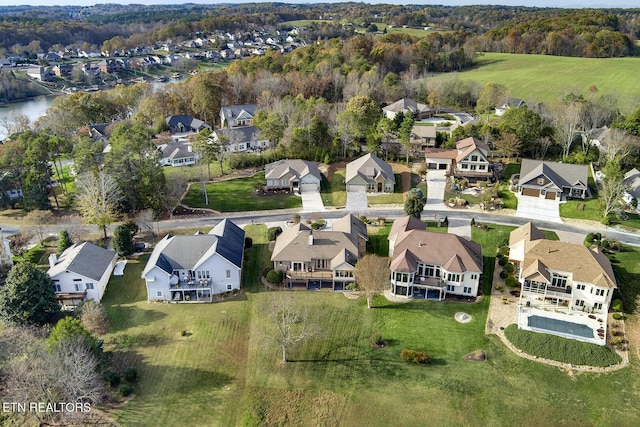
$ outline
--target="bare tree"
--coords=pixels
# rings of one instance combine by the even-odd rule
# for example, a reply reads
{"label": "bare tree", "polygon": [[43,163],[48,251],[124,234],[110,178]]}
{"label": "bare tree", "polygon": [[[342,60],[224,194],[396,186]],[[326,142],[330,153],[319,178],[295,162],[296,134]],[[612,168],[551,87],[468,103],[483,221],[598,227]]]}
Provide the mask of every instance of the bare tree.
{"label": "bare tree", "polygon": [[381,294],[389,285],[389,262],[387,257],[382,257],[372,254],[367,254],[358,261],[355,268],[356,285],[358,289],[364,293],[367,299],[367,305],[369,309],[373,306],[371,304],[374,296]]}
{"label": "bare tree", "polygon": [[50,211],[40,210],[32,210],[23,218],[23,222],[28,230],[30,231],[37,237],[40,244],[43,244],[48,230],[48,225],[52,224],[54,219],[53,215]]}
{"label": "bare tree", "polygon": [[628,187],[624,179],[624,175],[621,169],[619,162],[615,159],[608,161],[603,169],[603,173],[605,174],[599,193],[600,200],[603,211],[603,218],[607,218],[609,214],[613,212],[619,204],[621,198]]}
{"label": "bare tree", "polygon": [[72,241],[81,241],[86,234],[82,221],[82,217],[78,215],[64,215],[58,222],[59,224],[64,226],[64,228],[68,233]]}
{"label": "bare tree", "polygon": [[615,128],[611,128],[600,152],[604,164],[605,164],[614,159],[626,159],[630,157],[632,153],[637,152],[640,145],[640,141],[638,138],[628,134],[623,129]]}
{"label": "bare tree", "polygon": [[155,235],[153,227],[154,217],[152,209],[146,209],[137,213],[134,219],[135,222],[141,231],[150,233],[153,235]]}
{"label": "bare tree", "polygon": [[565,160],[568,156],[577,131],[580,129],[583,117],[582,113],[583,107],[583,103],[576,101],[556,103],[551,109],[554,121],[556,140],[562,147],[562,156]]}
{"label": "bare tree", "polygon": [[263,326],[264,328],[260,332],[267,340],[280,346],[282,351],[282,363],[288,362],[288,352],[293,346],[310,337],[316,334],[315,329],[316,325],[310,318],[310,312],[306,308],[299,305],[294,299],[294,295],[286,291],[278,291],[269,295],[263,303],[262,310],[263,314],[267,319]]}
{"label": "bare tree", "polygon": [[86,173],[77,177],[76,182],[77,189],[76,202],[78,208],[85,221],[96,226],[103,231],[105,240],[107,236],[106,228],[116,219],[117,206],[123,198],[123,194],[115,180],[107,173],[102,170],[97,173]]}
{"label": "bare tree", "polygon": [[10,113],[0,120],[0,126],[2,126],[7,130],[7,134],[10,135],[16,133],[24,132],[31,129],[31,123],[29,117],[23,114],[21,114],[15,111],[11,111]]}
{"label": "bare tree", "polygon": [[81,305],[80,315],[81,321],[84,327],[92,334],[103,334],[109,331],[109,320],[104,306],[94,300],[89,300]]}
{"label": "bare tree", "polygon": [[53,353],[55,361],[53,372],[58,392],[66,402],[90,402],[97,405],[102,401],[104,393],[104,382],[101,378],[99,371],[99,362],[83,336],[73,336],[59,342],[55,347]]}
{"label": "bare tree", "polygon": [[517,158],[520,154],[522,146],[522,143],[516,135],[512,133],[505,133],[496,143],[496,148],[498,153],[505,157],[509,159],[513,156]]}

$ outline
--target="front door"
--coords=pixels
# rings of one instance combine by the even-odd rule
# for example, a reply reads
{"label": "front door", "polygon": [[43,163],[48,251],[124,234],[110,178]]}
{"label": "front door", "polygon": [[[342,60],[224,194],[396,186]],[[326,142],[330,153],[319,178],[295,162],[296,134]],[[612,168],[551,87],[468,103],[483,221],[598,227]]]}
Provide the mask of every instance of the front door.
{"label": "front door", "polygon": [[378,184],[378,190],[376,191],[381,192],[382,192],[383,185],[380,181]]}

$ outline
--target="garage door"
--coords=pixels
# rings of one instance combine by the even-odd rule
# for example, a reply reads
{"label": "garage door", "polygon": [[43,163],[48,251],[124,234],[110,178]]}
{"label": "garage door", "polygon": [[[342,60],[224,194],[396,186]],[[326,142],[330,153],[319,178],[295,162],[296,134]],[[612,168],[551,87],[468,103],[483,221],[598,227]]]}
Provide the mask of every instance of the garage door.
{"label": "garage door", "polygon": [[427,168],[433,170],[437,169],[437,163],[433,163],[429,162],[431,163],[427,163]]}
{"label": "garage door", "polygon": [[441,170],[446,170],[447,168],[447,164],[445,163],[442,163],[438,164],[438,169]]}
{"label": "garage door", "polygon": [[555,200],[556,198],[556,193],[554,192],[547,192],[545,196],[545,199],[551,200]]}
{"label": "garage door", "polygon": [[366,192],[366,186],[364,185],[358,185],[350,184],[348,187],[348,191],[353,192]]}
{"label": "garage door", "polygon": [[529,196],[539,197],[540,191],[539,189],[534,189],[524,188],[522,191],[522,195]]}
{"label": "garage door", "polygon": [[302,183],[300,186],[300,191],[303,192],[309,192],[318,191],[319,189],[317,184],[315,183]]}

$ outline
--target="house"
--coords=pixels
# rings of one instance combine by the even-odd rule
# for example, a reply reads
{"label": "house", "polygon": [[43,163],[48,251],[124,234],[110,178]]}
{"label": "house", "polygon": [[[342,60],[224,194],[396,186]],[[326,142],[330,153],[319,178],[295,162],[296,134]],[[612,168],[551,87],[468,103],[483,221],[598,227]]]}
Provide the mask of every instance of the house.
{"label": "house", "polygon": [[237,105],[225,106],[221,108],[220,112],[221,128],[230,128],[242,126],[248,126],[252,125],[253,119],[258,108],[257,104],[243,104],[241,105]]}
{"label": "house", "polygon": [[266,139],[260,139],[260,131],[254,126],[244,126],[228,129],[223,129],[215,130],[213,134],[214,139],[217,141],[224,140],[225,150],[229,153],[263,151],[269,147],[269,141]]}
{"label": "house", "polygon": [[287,189],[291,191],[303,192],[320,191],[321,176],[316,163],[304,160],[296,159],[291,160],[281,160],[265,165],[265,173],[266,185],[265,189],[269,190],[278,189]]}
{"label": "house", "polygon": [[196,163],[198,156],[193,150],[192,144],[178,141],[172,141],[167,143],[159,144],[157,147],[161,154],[160,155],[159,163],[164,166],[170,166],[175,167],[193,165]]}
{"label": "house", "polygon": [[583,165],[569,164],[529,159],[523,159],[519,176],[513,178],[517,180],[517,191],[524,196],[528,196],[554,200],[562,197],[577,198],[590,198],[591,194],[588,185],[588,165]]}
{"label": "house", "polygon": [[28,77],[30,77],[36,80],[43,81],[48,81],[49,79],[49,72],[47,68],[40,66],[35,66],[37,67],[32,67],[28,68],[26,73]]}
{"label": "house", "polygon": [[456,142],[456,149],[443,149],[429,148],[425,149],[425,156],[427,169],[434,170],[446,170],[448,175],[472,180],[483,179],[491,179],[493,176],[488,158],[488,154],[489,148],[485,142],[472,137],[470,137]]}
{"label": "house", "polygon": [[107,74],[112,74],[124,71],[126,68],[126,63],[121,59],[108,58],[98,63],[98,67],[101,72]]}
{"label": "house", "polygon": [[404,98],[382,108],[383,112],[386,117],[393,120],[400,111],[404,114],[411,113],[415,121],[419,121],[428,118],[433,117],[434,113],[432,109],[428,105],[419,103],[412,99],[408,98]]}
{"label": "house", "polygon": [[513,108],[518,108],[525,105],[525,103],[522,99],[514,98],[509,98],[506,102],[495,109],[495,114],[498,116],[502,116],[508,109]]}
{"label": "house", "polygon": [[637,168],[633,168],[625,174],[624,182],[627,188],[626,192],[628,196],[625,195],[628,203],[631,203],[634,199],[640,203],[640,172]]}
{"label": "house", "polygon": [[49,268],[47,272],[54,285],[56,297],[64,310],[73,310],[79,303],[92,299],[99,303],[105,291],[110,276],[116,264],[117,255],[115,251],[104,249],[89,242],[75,244],[68,248],[58,257],[54,253],[49,256]]}
{"label": "house", "polygon": [[195,118],[189,115],[174,115],[166,118],[166,122],[169,126],[171,134],[193,133],[197,133],[204,129],[212,130],[212,127],[203,121]]}
{"label": "house", "polygon": [[342,291],[355,281],[354,273],[357,260],[366,253],[366,243],[368,239],[366,225],[353,215],[349,214],[334,221],[331,230],[314,230],[301,223],[295,225],[283,231],[276,240],[271,259],[274,269],[283,270],[287,287],[291,288],[302,287],[306,289],[331,289],[335,291]]}
{"label": "house", "polygon": [[346,187],[347,191],[362,192],[393,193],[396,182],[391,166],[373,154],[369,153],[351,162],[346,165]]}
{"label": "house", "polygon": [[215,295],[240,289],[244,250],[244,231],[228,219],[224,219],[207,234],[199,233],[192,235],[166,235],[155,247],[142,273],[142,277],[145,281],[148,295],[148,301],[191,302],[212,302]]}
{"label": "house", "polygon": [[520,329],[535,331],[602,345],[606,345],[607,315],[613,292],[617,287],[615,276],[610,262],[598,247],[592,249],[580,244],[546,240],[541,232],[531,222],[511,231],[509,242],[509,260],[514,264],[516,277],[521,284],[521,291],[517,308],[516,320]]}
{"label": "house", "polygon": [[426,225],[414,217],[408,216],[395,220],[389,235],[389,247],[391,278],[391,293],[397,296],[443,300],[448,295],[471,298],[475,298],[478,294],[483,267],[482,249],[480,245],[453,234],[426,231]]}
{"label": "house", "polygon": [[434,126],[424,126],[414,125],[410,138],[411,147],[412,151],[418,153],[422,153],[427,148],[435,146],[437,137],[437,128]]}
{"label": "house", "polygon": [[54,74],[58,77],[70,77],[73,71],[73,66],[70,64],[64,63],[62,64],[57,64],[52,67],[52,70]]}

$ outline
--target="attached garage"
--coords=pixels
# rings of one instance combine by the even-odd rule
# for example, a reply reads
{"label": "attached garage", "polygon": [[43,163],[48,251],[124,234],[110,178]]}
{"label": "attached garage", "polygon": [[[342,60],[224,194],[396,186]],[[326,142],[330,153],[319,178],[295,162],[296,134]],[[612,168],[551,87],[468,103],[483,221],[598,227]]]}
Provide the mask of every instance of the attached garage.
{"label": "attached garage", "polygon": [[523,188],[522,191],[522,195],[535,197],[539,197],[540,193],[540,190],[538,189]]}
{"label": "attached garage", "polygon": [[556,198],[556,193],[554,192],[547,192],[545,196],[545,199],[550,200],[555,200]]}
{"label": "attached garage", "polygon": [[300,191],[303,192],[310,192],[319,191],[319,185],[316,183],[301,183],[300,186]]}
{"label": "attached garage", "polygon": [[360,192],[365,193],[366,191],[366,185],[353,184],[349,184],[347,187],[347,191],[352,192]]}

